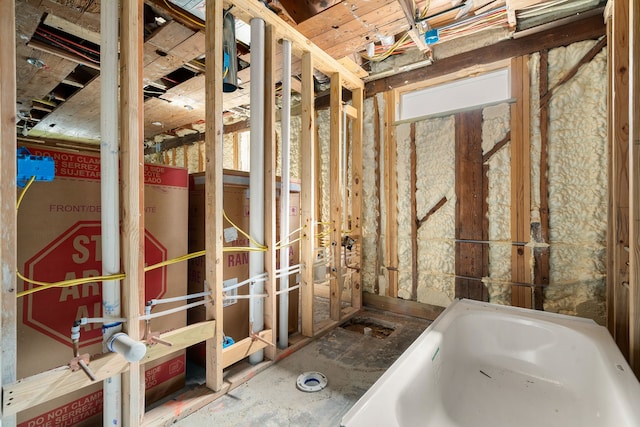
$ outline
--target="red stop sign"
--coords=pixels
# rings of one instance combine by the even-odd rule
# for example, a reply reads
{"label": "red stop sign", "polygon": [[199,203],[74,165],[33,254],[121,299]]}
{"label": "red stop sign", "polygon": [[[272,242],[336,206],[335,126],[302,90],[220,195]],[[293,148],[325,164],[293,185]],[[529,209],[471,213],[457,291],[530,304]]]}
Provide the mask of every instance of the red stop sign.
{"label": "red stop sign", "polygon": [[[54,282],[101,275],[101,222],[80,220],[25,263],[26,276],[36,281]],[[101,282],[91,282],[77,286],[61,288],[52,288],[23,297],[23,323],[71,347],[70,329],[76,319],[83,317],[102,317]],[[145,300],[159,298],[166,293],[166,267],[162,267],[145,273]],[[151,265],[165,260],[167,251],[149,232],[145,231],[145,265]],[[101,324],[86,325],[82,330],[80,345],[85,346],[102,341]],[[24,283],[24,290],[38,286]]]}

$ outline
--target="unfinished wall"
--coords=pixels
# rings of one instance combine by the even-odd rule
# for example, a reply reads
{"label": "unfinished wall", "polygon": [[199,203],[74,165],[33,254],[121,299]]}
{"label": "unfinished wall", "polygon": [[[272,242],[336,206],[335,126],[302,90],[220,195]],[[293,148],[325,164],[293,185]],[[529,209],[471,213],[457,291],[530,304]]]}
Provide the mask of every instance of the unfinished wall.
{"label": "unfinished wall", "polygon": [[[605,321],[605,262],[607,206],[607,110],[606,92],[607,87],[606,53],[605,50],[580,69],[579,73],[556,91],[549,105],[548,165],[550,224],[550,284],[545,293],[545,310],[593,318],[601,323]],[[588,41],[549,51],[549,84],[552,88],[580,59],[596,42]]]}
{"label": "unfinished wall", "polygon": [[[509,305],[511,301],[511,232],[510,228],[511,214],[511,201],[510,144],[506,144],[488,159],[487,165],[488,193],[487,201],[488,211],[488,220],[489,260],[488,277],[482,279],[489,291],[489,301]],[[487,154],[500,141],[508,134],[510,126],[510,104],[505,103],[494,106],[483,108],[482,143],[483,156]]]}
{"label": "unfinished wall", "polygon": [[[291,116],[290,125],[290,176],[295,179],[300,179],[300,171],[301,123],[301,116],[297,115],[295,116]],[[277,176],[281,176],[282,141],[282,127],[281,122],[277,122],[275,127],[276,131],[276,172]]]}
{"label": "unfinished wall", "polygon": [[397,155],[397,189],[398,193],[397,208],[398,236],[397,235],[398,249],[398,298],[411,299],[413,274],[412,271],[412,218],[411,191],[411,125],[406,123],[396,126]]}
{"label": "unfinished wall", "polygon": [[455,297],[455,207],[456,203],[455,188],[455,120],[453,116],[442,117],[415,122],[417,167],[416,198],[417,219],[423,218],[444,196],[448,201],[430,217],[418,230],[418,278],[417,301],[446,307]]}
{"label": "unfinished wall", "polygon": [[374,111],[374,102],[372,97],[364,100],[363,155],[363,208],[361,225],[362,229],[362,263],[361,278],[364,291],[373,293],[376,280],[377,251],[378,237],[379,205],[379,195],[377,190],[376,177],[378,167],[374,126],[374,121],[378,119]]}

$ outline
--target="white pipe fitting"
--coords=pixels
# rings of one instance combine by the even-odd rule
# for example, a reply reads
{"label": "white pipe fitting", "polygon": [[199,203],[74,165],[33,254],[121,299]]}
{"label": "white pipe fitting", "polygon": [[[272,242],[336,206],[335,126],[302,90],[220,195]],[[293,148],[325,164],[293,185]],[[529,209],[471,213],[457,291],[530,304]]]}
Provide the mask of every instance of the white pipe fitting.
{"label": "white pipe fitting", "polygon": [[110,337],[107,343],[107,347],[109,351],[121,354],[128,362],[138,362],[146,355],[146,346],[144,343],[134,340],[126,334],[122,332],[118,332]]}

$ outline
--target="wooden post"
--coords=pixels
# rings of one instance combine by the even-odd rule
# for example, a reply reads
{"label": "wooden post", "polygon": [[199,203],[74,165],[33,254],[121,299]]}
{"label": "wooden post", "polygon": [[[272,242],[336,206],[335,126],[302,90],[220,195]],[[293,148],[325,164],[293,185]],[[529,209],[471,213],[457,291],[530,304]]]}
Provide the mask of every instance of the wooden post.
{"label": "wooden post", "polygon": [[[17,285],[16,274],[17,255],[16,250],[17,229],[16,202],[16,81],[15,0],[1,0],[0,29],[0,50],[2,57],[0,64],[0,228],[2,235],[0,242],[0,349],[0,367],[2,371],[0,375],[0,387],[16,381],[17,350],[16,345],[16,289]],[[4,416],[0,413],[0,425],[7,427],[14,427],[16,422],[15,416]]]}
{"label": "wooden post", "polygon": [[[511,105],[511,233],[512,241],[518,243],[527,243],[530,235],[530,141],[529,132],[530,128],[529,85],[528,61],[526,57],[513,58],[511,67],[512,83],[512,96],[516,98],[516,103]],[[521,283],[531,283],[531,277],[529,265],[530,253],[530,248],[520,245],[512,245],[512,282]],[[515,284],[512,288],[512,306],[532,308],[532,295],[531,288]]]}
{"label": "wooden post", "polygon": [[303,265],[301,283],[301,298],[302,336],[313,337],[313,311],[315,247],[315,162],[315,121],[314,98],[313,57],[307,52],[302,55],[302,76],[301,141],[301,193],[300,197],[301,217],[301,227],[300,258]]}
{"label": "wooden post", "polygon": [[[271,345],[265,348],[265,357],[270,360],[275,360],[277,336],[276,292],[278,279],[275,278],[276,273],[276,152],[275,113],[275,71],[276,47],[275,30],[272,25],[265,25],[265,72],[264,95],[264,230],[265,244],[267,248],[265,255],[265,270],[269,277],[265,285],[265,291],[268,296],[264,302],[264,328],[273,330],[271,337]],[[287,190],[281,187],[281,195]]]}
{"label": "wooden post", "polygon": [[629,284],[630,318],[629,332],[630,340],[630,364],[637,377],[640,377],[640,229],[640,97],[640,39],[640,5],[634,0],[629,0],[629,39],[632,44],[630,48],[629,97],[631,103],[629,107],[629,125],[631,141],[630,147],[629,168],[632,173],[630,177],[630,193],[629,197],[630,215],[630,279]]}
{"label": "wooden post", "polygon": [[455,119],[456,138],[455,180],[456,202],[455,237],[457,241],[455,247],[455,272],[457,276],[455,280],[455,296],[484,301],[488,301],[488,292],[484,284],[481,280],[483,275],[483,244],[478,242],[482,241],[484,224],[483,205],[484,172],[483,167],[482,144],[482,109],[456,114]]}
{"label": "wooden post", "polygon": [[384,262],[386,267],[390,267],[387,271],[388,282],[387,287],[387,295],[393,298],[397,298],[398,288],[398,249],[397,196],[397,143],[395,135],[395,114],[394,101],[395,97],[393,91],[388,91],[384,93],[385,112],[384,117],[384,125],[385,159],[384,163],[386,210],[386,221],[385,258]]}
{"label": "wooden post", "polygon": [[206,341],[206,386],[218,392],[223,387],[223,367],[222,352],[223,330],[223,303],[222,298],[223,272],[222,268],[223,226],[222,214],[223,208],[223,152],[222,91],[223,69],[222,46],[223,8],[222,1],[206,0],[206,62],[205,89],[206,93],[205,112],[205,163],[205,279],[214,304],[207,305],[206,320],[216,319],[214,338]]}
{"label": "wooden post", "polygon": [[[133,339],[141,339],[140,322],[136,319],[143,312],[144,290],[144,202],[143,153],[144,128],[143,117],[144,110],[143,97],[143,2],[139,0],[123,2],[121,10],[121,44],[120,63],[121,75],[121,154],[122,176],[122,267],[126,276],[122,283],[122,299],[123,315],[127,318],[126,331]],[[144,382],[143,367],[139,362],[131,363],[130,370],[123,375],[123,425],[139,425],[144,415]]]}
{"label": "wooden post", "polygon": [[417,216],[417,158],[416,135],[416,125],[413,121],[410,125],[410,194],[411,216],[412,223],[411,226],[411,243],[412,249],[411,270],[412,274],[411,293],[411,300],[417,301],[418,279],[418,228],[419,226]]}
{"label": "wooden post", "polygon": [[352,308],[359,309],[362,307],[362,292],[361,279],[362,257],[362,231],[361,227],[362,209],[362,185],[363,163],[362,164],[363,151],[362,147],[363,141],[363,106],[364,90],[355,88],[352,92],[352,104],[357,112],[357,117],[354,119],[352,127],[352,184],[351,193],[352,215],[351,231],[355,242],[354,249],[358,255],[353,261],[356,265],[357,269],[352,271],[351,276],[352,289],[351,300]]}
{"label": "wooden post", "polygon": [[330,318],[335,321],[339,321],[341,316],[341,294],[344,281],[342,275],[342,248],[341,244],[343,223],[342,210],[342,122],[343,118],[342,91],[341,77],[339,73],[332,73],[331,78],[330,109],[330,199],[331,247],[333,258],[330,277]]}
{"label": "wooden post", "polygon": [[607,28],[609,37],[608,50],[609,83],[608,100],[609,176],[609,196],[607,244],[607,322],[609,330],[624,356],[629,358],[630,331],[629,304],[629,252],[625,249],[630,247],[629,223],[630,219],[629,203],[630,189],[629,160],[630,136],[629,132],[630,118],[630,102],[629,93],[630,87],[629,8],[629,1],[614,1],[613,6],[613,16],[609,19]]}

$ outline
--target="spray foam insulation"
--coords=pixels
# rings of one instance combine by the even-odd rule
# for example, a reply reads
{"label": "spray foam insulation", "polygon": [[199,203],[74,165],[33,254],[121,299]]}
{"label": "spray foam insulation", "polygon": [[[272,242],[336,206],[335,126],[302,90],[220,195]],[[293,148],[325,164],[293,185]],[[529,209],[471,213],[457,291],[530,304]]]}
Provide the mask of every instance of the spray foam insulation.
{"label": "spray foam insulation", "polygon": [[376,142],[374,136],[374,121],[378,120],[374,113],[374,102],[372,98],[364,100],[363,153],[363,208],[361,225],[362,229],[362,263],[361,278],[364,291],[373,293],[377,274],[376,269],[377,246],[378,238],[377,234],[379,215],[379,196],[376,185],[377,163]]}

